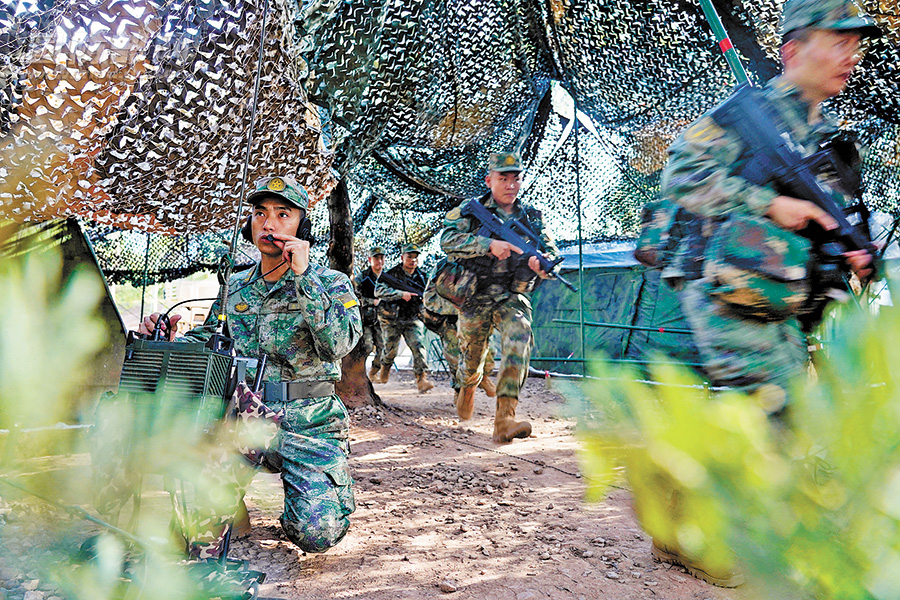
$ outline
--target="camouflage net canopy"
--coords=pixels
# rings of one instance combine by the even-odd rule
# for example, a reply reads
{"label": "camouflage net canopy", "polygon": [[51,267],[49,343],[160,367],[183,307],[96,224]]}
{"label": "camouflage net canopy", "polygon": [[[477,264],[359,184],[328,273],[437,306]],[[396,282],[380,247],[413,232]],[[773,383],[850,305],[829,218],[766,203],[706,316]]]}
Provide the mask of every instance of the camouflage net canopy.
{"label": "camouflage net canopy", "polygon": [[[99,224],[92,235],[106,273],[144,272],[144,256],[120,251],[111,234],[126,239],[120,229],[193,234],[178,252],[151,250],[148,271],[161,280],[218,260],[236,220],[249,139],[247,182],[274,173],[295,175],[316,201],[328,196],[338,177],[347,180],[359,250],[378,244],[395,256],[402,241],[414,241],[433,252],[444,212],[463,198],[482,193],[486,161],[490,151],[522,149],[527,170],[522,197],[543,211],[552,233],[562,244],[634,238],[641,204],[655,196],[666,148],[681,128],[728,94],[734,82],[698,4],[689,0],[5,0],[0,9],[0,153],[0,213],[19,221],[75,215]],[[865,199],[871,209],[898,214],[899,20],[896,0],[862,0],[861,5],[881,24],[886,36],[871,43],[848,91],[826,106],[871,149],[865,159]],[[716,0],[715,4],[755,83],[778,73],[778,0]],[[316,206],[318,237],[324,238],[328,221],[323,202]],[[252,136],[255,78],[259,66],[261,81]]]}

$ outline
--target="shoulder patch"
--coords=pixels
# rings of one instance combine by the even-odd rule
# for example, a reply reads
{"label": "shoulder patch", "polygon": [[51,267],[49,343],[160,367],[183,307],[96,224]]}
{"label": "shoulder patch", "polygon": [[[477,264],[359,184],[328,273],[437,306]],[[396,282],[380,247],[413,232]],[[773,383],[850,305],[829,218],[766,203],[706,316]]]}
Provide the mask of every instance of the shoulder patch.
{"label": "shoulder patch", "polygon": [[349,292],[342,294],[338,297],[338,301],[340,301],[346,309],[352,308],[358,306],[358,302],[355,296]]}
{"label": "shoulder patch", "polygon": [[706,142],[723,137],[724,131],[710,116],[703,116],[685,131],[685,140],[691,142]]}

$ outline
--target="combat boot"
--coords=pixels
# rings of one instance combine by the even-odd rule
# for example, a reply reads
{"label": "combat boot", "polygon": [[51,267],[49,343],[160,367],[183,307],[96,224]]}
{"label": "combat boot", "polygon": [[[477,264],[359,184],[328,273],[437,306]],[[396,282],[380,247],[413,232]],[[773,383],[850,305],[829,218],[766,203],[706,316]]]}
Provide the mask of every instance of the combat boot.
{"label": "combat boot", "polygon": [[485,392],[488,397],[494,397],[498,394],[495,386],[488,376],[484,375],[478,387],[479,387]]}
{"label": "combat boot", "polygon": [[417,388],[419,393],[425,393],[434,388],[434,384],[428,380],[427,375],[425,372],[416,375],[416,380]]}
{"label": "combat boot", "polygon": [[742,572],[733,566],[718,567],[714,568],[699,561],[685,556],[678,548],[663,544],[653,537],[651,548],[651,555],[658,561],[676,565],[683,567],[693,576],[706,582],[719,587],[730,588],[738,587],[744,583],[744,577]]}
{"label": "combat boot", "polygon": [[389,382],[390,373],[391,365],[382,365],[380,369],[380,373],[377,382],[384,384]]}
{"label": "combat boot", "polygon": [[467,420],[472,417],[474,410],[474,397],[475,387],[461,387],[457,394],[455,402],[458,416],[462,420]]}
{"label": "combat boot", "polygon": [[508,443],[515,438],[526,438],[530,436],[532,429],[531,425],[528,421],[515,422],[515,412],[518,402],[517,398],[503,396],[497,398],[497,402],[492,440],[496,443]]}
{"label": "combat boot", "polygon": [[376,379],[379,372],[379,367],[372,365],[374,366],[371,366],[368,372],[368,378],[374,382]]}

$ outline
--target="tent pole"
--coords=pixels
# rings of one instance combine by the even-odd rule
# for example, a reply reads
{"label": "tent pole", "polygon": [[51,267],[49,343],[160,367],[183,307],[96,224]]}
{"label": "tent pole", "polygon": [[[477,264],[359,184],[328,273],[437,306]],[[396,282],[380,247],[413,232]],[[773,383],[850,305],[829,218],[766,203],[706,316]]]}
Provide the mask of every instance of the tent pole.
{"label": "tent pole", "polygon": [[258,56],[250,118],[245,156],[242,171],[242,177],[238,208],[229,251],[224,266],[223,283],[221,287],[220,306],[221,311],[219,315],[216,332],[221,334],[224,330],[227,301],[230,294],[228,281],[230,277],[234,263],[242,222],[241,214],[246,197],[246,189],[250,157],[252,150],[253,136],[256,120],[262,67],[264,60],[264,52],[266,36],[266,23],[268,11],[268,0],[262,0],[262,10]]}
{"label": "tent pole", "polygon": [[586,376],[587,372],[586,351],[586,333],[584,309],[584,275],[583,252],[583,233],[580,176],[580,149],[578,132],[579,128],[578,112],[579,108],[577,100],[573,89],[572,92],[574,115],[574,122],[573,129],[575,149],[575,170],[576,192],[577,226],[578,235],[579,279],[578,290],[580,333],[580,354],[583,360],[581,364],[582,370],[582,376]]}

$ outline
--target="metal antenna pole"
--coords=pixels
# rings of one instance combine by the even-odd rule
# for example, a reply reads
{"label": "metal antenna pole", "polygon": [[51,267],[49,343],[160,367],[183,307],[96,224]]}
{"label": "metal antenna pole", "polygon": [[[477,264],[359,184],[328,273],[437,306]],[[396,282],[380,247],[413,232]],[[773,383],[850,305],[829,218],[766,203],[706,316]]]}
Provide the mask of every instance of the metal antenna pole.
{"label": "metal antenna pole", "polygon": [[222,333],[226,318],[225,312],[229,293],[229,281],[234,263],[242,220],[241,216],[246,196],[246,186],[256,118],[266,36],[266,24],[268,9],[268,0],[262,0],[262,11],[258,57],[251,111],[251,115],[242,174],[239,203],[231,242],[225,263],[224,282],[221,287],[220,306],[220,312],[218,316],[217,333]]}

